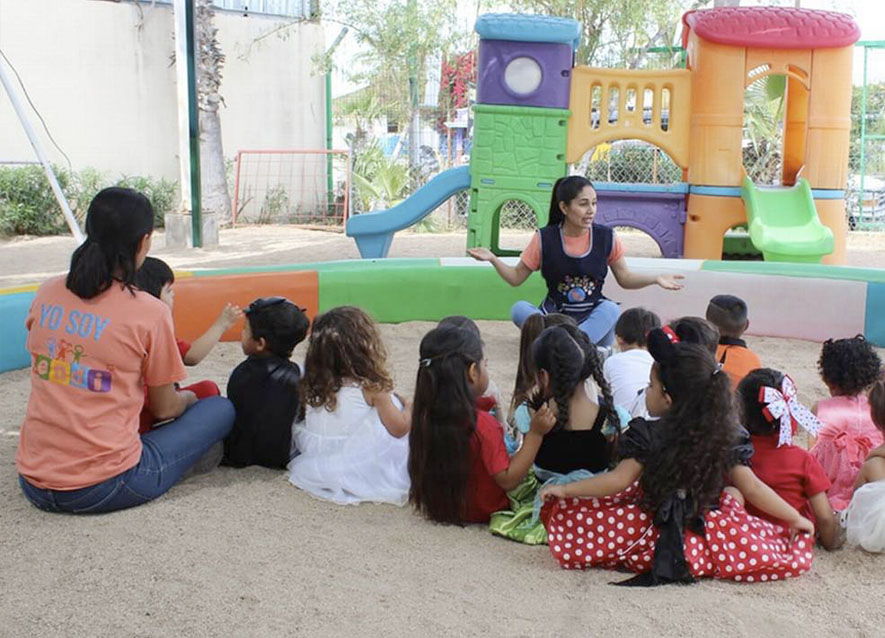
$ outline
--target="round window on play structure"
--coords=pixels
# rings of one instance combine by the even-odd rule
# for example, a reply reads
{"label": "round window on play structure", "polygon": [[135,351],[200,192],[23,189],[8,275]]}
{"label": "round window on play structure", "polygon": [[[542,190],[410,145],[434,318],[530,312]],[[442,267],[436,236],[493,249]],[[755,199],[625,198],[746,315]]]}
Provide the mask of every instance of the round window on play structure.
{"label": "round window on play structure", "polygon": [[526,96],[531,94],[537,90],[541,83],[543,74],[540,66],[533,58],[523,56],[512,59],[506,66],[504,74],[504,82],[508,90],[514,94],[520,96]]}

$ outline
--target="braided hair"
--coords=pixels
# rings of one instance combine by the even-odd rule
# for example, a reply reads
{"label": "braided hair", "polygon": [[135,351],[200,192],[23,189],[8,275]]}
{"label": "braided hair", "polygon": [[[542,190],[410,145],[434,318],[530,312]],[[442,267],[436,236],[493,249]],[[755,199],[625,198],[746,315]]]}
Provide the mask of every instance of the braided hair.
{"label": "braided hair", "polygon": [[[591,376],[599,388],[604,400],[599,406],[607,419],[617,419],[611,389],[603,374],[603,367],[595,346],[590,341],[586,334],[576,326],[569,324],[563,324],[545,329],[534,343],[532,349],[532,359],[538,371],[545,370],[549,375],[552,394],[557,406],[558,413],[553,432],[563,429],[569,422],[569,402],[578,386]],[[533,402],[535,409],[543,399],[537,395]]]}

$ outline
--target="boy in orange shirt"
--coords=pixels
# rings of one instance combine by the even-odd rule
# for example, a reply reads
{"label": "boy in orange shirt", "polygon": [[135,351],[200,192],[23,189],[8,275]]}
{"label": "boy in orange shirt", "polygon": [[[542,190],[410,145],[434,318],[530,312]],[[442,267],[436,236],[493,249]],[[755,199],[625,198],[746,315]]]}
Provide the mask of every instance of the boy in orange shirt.
{"label": "boy in orange shirt", "polygon": [[716,352],[716,357],[722,368],[730,377],[733,388],[737,388],[741,380],[751,371],[762,367],[758,356],[749,349],[742,337],[749,325],[747,304],[741,299],[733,295],[717,295],[710,300],[706,312],[706,319],[718,328],[720,333],[719,345]]}

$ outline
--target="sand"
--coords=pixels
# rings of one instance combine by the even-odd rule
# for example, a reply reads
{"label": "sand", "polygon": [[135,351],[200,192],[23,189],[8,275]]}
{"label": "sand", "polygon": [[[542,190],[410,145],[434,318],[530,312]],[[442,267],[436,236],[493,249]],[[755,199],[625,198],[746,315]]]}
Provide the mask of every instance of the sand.
{"label": "sand", "polygon": [[[852,548],[834,552],[816,551],[813,570],[795,581],[752,585],[706,581],[690,587],[671,586],[651,590],[615,588],[607,584],[624,576],[601,570],[570,572],[559,569],[545,547],[527,547],[491,536],[483,526],[445,527],[425,522],[405,508],[372,504],[344,507],[318,501],[289,485],[282,472],[258,468],[218,470],[184,481],[155,502],[128,511],[85,517],[45,514],[25,501],[16,484],[14,456],[29,389],[28,372],[20,369],[0,376],[0,636],[344,636],[349,635],[550,636],[877,636],[885,625],[883,559]],[[224,232],[225,247],[214,251],[154,251],[179,267],[306,261],[357,256],[350,240],[334,234],[247,228]],[[0,244],[0,287],[28,283],[65,268],[72,240],[52,238]],[[749,338],[764,364],[791,372],[806,403],[826,396],[815,369],[820,344],[796,340]],[[382,326],[398,389],[410,395],[414,386],[418,340],[433,325],[424,321]],[[505,322],[480,322],[492,379],[507,394],[514,381],[518,332]],[[464,234],[399,236],[394,245],[395,256],[462,255]],[[223,389],[229,372],[242,358],[239,345],[225,343],[189,373],[193,379],[214,379]],[[628,238],[628,254],[655,251],[640,235]],[[860,246],[851,256],[864,263]]]}

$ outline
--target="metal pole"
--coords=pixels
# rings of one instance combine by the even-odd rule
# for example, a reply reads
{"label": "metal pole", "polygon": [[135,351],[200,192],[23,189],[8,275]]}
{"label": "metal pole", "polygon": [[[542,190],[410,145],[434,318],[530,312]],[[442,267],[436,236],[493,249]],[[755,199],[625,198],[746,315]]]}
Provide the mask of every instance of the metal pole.
{"label": "metal pole", "polygon": [[195,42],[194,31],[193,0],[174,0],[174,13],[176,68],[178,106],[181,209],[183,213],[191,215],[192,231],[192,247],[202,247],[200,201],[199,123],[196,94]]}
{"label": "metal pole", "polygon": [[43,168],[55,197],[62,211],[68,225],[74,237],[78,244],[84,243],[85,237],[63,193],[47,156],[29,120],[14,88],[6,72],[4,64],[0,61],[0,79],[25,132]]}
{"label": "metal pole", "polygon": [[197,43],[196,38],[194,16],[194,0],[188,0],[186,8],[187,75],[189,130],[191,199],[192,229],[192,244],[193,248],[202,247],[201,196],[200,145],[199,114],[197,101],[196,58]]}
{"label": "metal pole", "polygon": [[[325,105],[326,127],[326,151],[333,151],[333,126],[331,56],[340,43],[348,32],[348,27],[343,27],[326,52],[327,61],[329,68],[325,75]],[[330,212],[334,210],[335,195],[334,191],[333,168],[333,157],[331,153],[327,153],[327,190],[328,208]],[[346,212],[344,216],[346,218]]]}
{"label": "metal pole", "polygon": [[866,145],[866,110],[867,90],[868,68],[868,54],[869,48],[864,45],[864,58],[861,113],[861,129],[860,152],[860,184],[858,218],[859,225],[863,222],[863,209],[865,189],[865,183],[866,161],[865,155]]}

